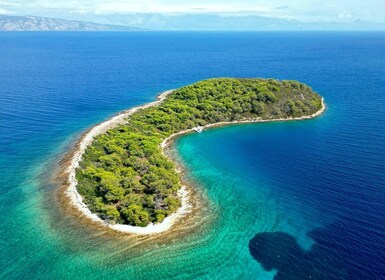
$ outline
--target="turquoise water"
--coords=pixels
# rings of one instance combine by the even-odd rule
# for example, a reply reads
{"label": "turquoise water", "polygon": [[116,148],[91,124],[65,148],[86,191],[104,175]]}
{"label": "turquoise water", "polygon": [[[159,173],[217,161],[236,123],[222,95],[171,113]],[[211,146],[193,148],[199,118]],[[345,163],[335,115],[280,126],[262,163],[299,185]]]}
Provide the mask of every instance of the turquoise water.
{"label": "turquoise water", "polygon": [[[0,248],[0,279],[160,279],[304,279],[311,275],[313,279],[385,279],[385,267],[385,177],[385,120],[383,85],[385,81],[385,33],[152,33],[0,33],[0,169],[0,210],[2,214]],[[328,107],[326,113],[318,119],[298,122],[245,125],[215,129],[179,138],[175,146],[179,159],[188,169],[186,176],[196,187],[207,203],[200,214],[191,220],[196,226],[156,238],[112,235],[87,226],[75,216],[65,210],[58,200],[58,186],[53,178],[61,160],[84,130],[121,110],[151,101],[159,92],[207,78],[223,76],[244,77],[273,77],[281,79],[296,79],[308,84],[325,97]]]}

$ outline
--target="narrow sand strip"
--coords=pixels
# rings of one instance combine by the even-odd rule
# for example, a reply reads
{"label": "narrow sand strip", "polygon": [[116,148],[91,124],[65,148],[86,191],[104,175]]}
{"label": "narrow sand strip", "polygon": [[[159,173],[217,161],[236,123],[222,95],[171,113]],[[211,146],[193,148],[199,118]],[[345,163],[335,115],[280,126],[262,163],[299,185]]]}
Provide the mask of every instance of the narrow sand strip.
{"label": "narrow sand strip", "polygon": [[77,191],[76,187],[77,183],[76,176],[76,169],[78,166],[86,149],[92,142],[95,137],[106,132],[106,131],[126,122],[126,118],[141,109],[159,105],[173,90],[169,90],[164,92],[157,97],[158,100],[147,104],[130,109],[119,114],[106,121],[95,126],[87,133],[82,138],[79,143],[78,149],[74,153],[69,166],[66,171],[68,175],[68,181],[69,185],[65,192],[65,194],[69,197],[72,204],[84,215],[93,221],[109,227],[114,230],[128,233],[141,234],[151,234],[163,232],[171,228],[177,219],[189,212],[190,206],[188,203],[188,193],[186,188],[182,187],[178,192],[182,205],[177,211],[177,212],[165,218],[163,222],[158,224],[150,224],[145,227],[134,226],[119,224],[110,224],[100,218],[94,213],[92,213],[84,202],[81,196]]}
{"label": "narrow sand strip", "polygon": [[[76,177],[76,170],[86,149],[92,142],[95,137],[106,132],[106,131],[126,122],[126,118],[137,111],[146,108],[159,105],[173,90],[169,90],[164,92],[158,96],[158,100],[150,103],[127,110],[108,120],[95,126],[87,133],[83,137],[80,141],[78,149],[74,153],[69,166],[66,171],[68,174],[68,181],[69,185],[65,192],[70,199],[71,203],[84,215],[91,220],[106,226],[114,230],[127,233],[140,234],[144,235],[160,233],[166,231],[171,228],[174,223],[180,218],[184,216],[191,211],[191,205],[189,202],[189,193],[184,185],[178,192],[182,206],[173,214],[165,218],[162,223],[154,224],[152,223],[145,227],[134,226],[121,224],[110,224],[100,218],[95,214],[91,212],[76,189],[77,182]],[[322,100],[322,108],[314,114],[307,116],[292,118],[288,118],[268,119],[264,120],[260,118],[249,120],[244,120],[228,122],[219,122],[201,127],[204,129],[232,124],[243,123],[271,122],[276,121],[280,121],[301,120],[315,118],[324,112],[326,108],[323,98]],[[164,139],[160,145],[163,154],[166,156],[165,149],[172,141],[174,138],[184,134],[193,132],[193,129],[188,129],[174,134]]]}

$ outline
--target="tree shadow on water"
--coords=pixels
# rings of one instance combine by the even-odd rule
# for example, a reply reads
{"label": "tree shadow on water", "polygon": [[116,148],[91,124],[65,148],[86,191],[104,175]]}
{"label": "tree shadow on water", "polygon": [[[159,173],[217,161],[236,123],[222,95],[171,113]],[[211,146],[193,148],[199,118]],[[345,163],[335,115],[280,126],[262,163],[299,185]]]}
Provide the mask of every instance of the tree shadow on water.
{"label": "tree shadow on water", "polygon": [[385,239],[380,236],[373,230],[360,229],[349,227],[341,221],[330,226],[312,231],[309,235],[315,242],[311,249],[308,251],[303,250],[298,244],[294,237],[284,232],[265,232],[257,234],[249,241],[249,250],[254,259],[260,263],[266,271],[277,270],[274,280],[327,279],[327,280],[356,279],[385,279]]}

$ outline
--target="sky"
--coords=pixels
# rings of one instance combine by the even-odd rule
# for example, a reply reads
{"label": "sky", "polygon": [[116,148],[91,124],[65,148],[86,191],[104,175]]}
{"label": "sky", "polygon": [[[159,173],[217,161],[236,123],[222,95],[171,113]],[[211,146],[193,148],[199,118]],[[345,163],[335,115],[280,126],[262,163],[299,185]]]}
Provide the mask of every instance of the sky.
{"label": "sky", "polygon": [[188,0],[184,1],[180,0],[84,0],[63,0],[59,1],[55,0],[0,0],[0,14],[17,15],[55,16],[75,14],[78,16],[82,15],[85,19],[89,16],[136,13],[210,13],[229,14],[240,16],[254,14],[262,16],[299,20],[300,21],[352,21],[358,19],[375,22],[385,22],[385,0],[278,0]]}

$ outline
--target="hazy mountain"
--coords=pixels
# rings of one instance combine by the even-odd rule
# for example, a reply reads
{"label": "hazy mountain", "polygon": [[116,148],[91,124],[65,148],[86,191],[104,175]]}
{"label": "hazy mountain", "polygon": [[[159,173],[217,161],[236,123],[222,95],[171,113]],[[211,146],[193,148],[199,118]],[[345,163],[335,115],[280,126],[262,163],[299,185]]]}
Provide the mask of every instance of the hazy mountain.
{"label": "hazy mountain", "polygon": [[139,28],[133,28],[124,26],[116,25],[101,24],[83,21],[69,20],[49,18],[44,17],[26,16],[10,16],[0,15],[0,31],[126,31],[139,30]]}
{"label": "hazy mountain", "polygon": [[234,30],[251,31],[274,30],[385,30],[385,23],[373,23],[360,20],[356,20],[336,22],[302,22],[297,20],[293,20],[276,18],[260,16],[256,14],[252,14],[244,12],[229,14],[154,14],[146,13],[118,15],[89,15],[89,20],[103,23],[123,25],[139,27],[155,30]]}
{"label": "hazy mountain", "polygon": [[303,22],[296,20],[292,20],[260,16],[244,12],[245,13],[225,14],[168,14],[142,13],[119,15],[120,14],[104,15],[82,14],[62,14],[70,20],[43,17],[29,16],[0,16],[0,30],[13,31],[122,31],[145,30],[187,30],[252,31],[302,30],[385,30],[385,23],[375,23],[359,20],[335,22]]}

